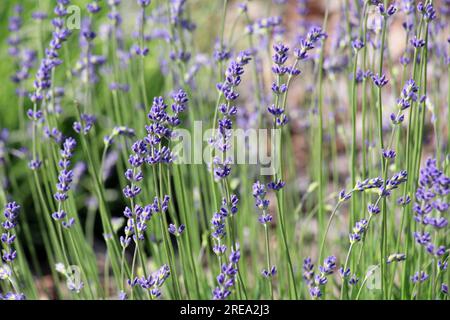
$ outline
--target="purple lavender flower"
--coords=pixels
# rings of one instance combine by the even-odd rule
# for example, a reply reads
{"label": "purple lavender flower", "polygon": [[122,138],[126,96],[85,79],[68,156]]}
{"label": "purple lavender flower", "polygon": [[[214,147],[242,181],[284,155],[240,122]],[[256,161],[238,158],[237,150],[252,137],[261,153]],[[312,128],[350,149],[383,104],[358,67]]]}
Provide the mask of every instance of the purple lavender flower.
{"label": "purple lavender flower", "polygon": [[142,7],[146,7],[150,5],[151,1],[152,0],[137,0],[137,4]]}
{"label": "purple lavender flower", "polygon": [[383,183],[383,179],[379,178],[381,177],[375,177],[377,178],[366,179],[362,181],[358,181],[353,189],[359,191],[363,191],[371,189],[378,188],[382,187]]}
{"label": "purple lavender flower", "polygon": [[277,273],[277,269],[275,265],[274,265],[269,269],[271,270],[263,269],[261,273],[263,277],[267,279],[269,278],[273,278]]}
{"label": "purple lavender flower", "polygon": [[340,191],[339,196],[339,202],[344,202],[350,199],[352,195],[352,192],[349,192],[347,193],[344,188],[343,190]]}
{"label": "purple lavender flower", "polygon": [[98,0],[96,0],[92,2],[87,4],[86,7],[90,14],[95,14],[99,12],[100,12],[101,8],[98,2]]}
{"label": "purple lavender flower", "polygon": [[419,283],[420,282],[425,282],[429,277],[429,275],[424,271],[419,271],[421,272],[417,272],[411,277],[411,281],[415,284]]}
{"label": "purple lavender flower", "polygon": [[375,85],[380,88],[384,87],[389,81],[383,73],[381,76],[378,74],[372,76],[372,79]]}
{"label": "purple lavender flower", "polygon": [[384,150],[383,149],[382,154],[385,159],[394,159],[396,156],[396,152],[393,150]]}
{"label": "purple lavender flower", "polygon": [[380,188],[380,192],[381,196],[386,197],[390,195],[392,190],[397,189],[399,186],[407,181],[408,174],[407,174],[406,170],[402,170],[394,175],[386,181],[386,185],[385,186]]}
{"label": "purple lavender flower", "polygon": [[393,5],[391,5],[386,9],[384,5],[385,4],[379,3],[378,6],[379,11],[382,16],[386,18],[392,16],[397,10],[397,8]]}
{"label": "purple lavender flower", "polygon": [[363,220],[358,221],[353,228],[352,231],[349,236],[350,240],[350,243],[355,243],[360,241],[362,236],[366,230],[368,226],[368,221],[365,219],[361,219]]}
{"label": "purple lavender flower", "polygon": [[342,279],[343,278],[348,278],[350,276],[351,272],[350,268],[348,268],[345,270],[344,271],[344,267],[340,267],[339,269],[339,273]]}
{"label": "purple lavender flower", "polygon": [[314,49],[316,42],[327,37],[327,34],[319,27],[312,27],[309,31],[305,38],[301,38],[299,42],[299,47],[294,49],[294,53],[295,57],[299,60],[304,60],[308,58],[308,51]]}
{"label": "purple lavender flower", "polygon": [[17,293],[9,292],[5,294],[4,295],[0,294],[0,300],[25,300],[25,295],[22,293]]}
{"label": "purple lavender flower", "polygon": [[196,24],[189,19],[185,13],[185,6],[187,1],[185,0],[172,0],[170,5],[170,11],[171,21],[170,21],[175,27],[179,27],[184,30],[191,32],[195,30],[196,28]]}
{"label": "purple lavender flower", "polygon": [[42,60],[39,68],[36,74],[36,78],[34,82],[34,88],[35,90],[30,97],[33,102],[41,101],[46,90],[50,89],[51,83],[51,71],[63,62],[59,58],[58,52],[62,46],[62,43],[67,40],[71,33],[64,25],[64,17],[67,13],[66,6],[68,2],[62,1],[64,2],[58,2],[55,8],[55,13],[58,16],[51,21],[55,29],[48,47],[45,51],[46,56]]}
{"label": "purple lavender flower", "polygon": [[231,130],[233,125],[232,118],[237,114],[237,108],[231,105],[240,95],[235,91],[241,82],[241,77],[244,72],[244,66],[248,64],[251,59],[250,53],[247,51],[243,51],[238,54],[234,61],[231,61],[225,73],[225,81],[216,85],[217,88],[226,100],[226,104],[220,104],[219,107],[220,116],[218,119],[218,128],[211,139],[211,143],[214,148],[220,155],[215,156],[211,165],[215,176],[216,180],[221,180],[227,178],[231,173],[231,160],[226,156],[227,152],[231,147]]}
{"label": "purple lavender flower", "polygon": [[262,224],[264,225],[272,221],[272,217],[268,212],[268,210],[269,200],[265,199],[266,195],[266,186],[258,181],[253,184],[253,195],[255,199],[255,205],[257,209],[258,207],[259,213],[258,221]]}
{"label": "purple lavender flower", "polygon": [[9,46],[8,53],[14,60],[17,67],[14,74],[11,77],[11,81],[16,84],[16,95],[24,97],[28,91],[23,88],[23,82],[29,78],[29,73],[35,62],[36,58],[36,51],[28,49],[22,46],[22,38],[20,34],[22,24],[22,20],[21,16],[23,9],[21,5],[17,5],[14,9],[15,16],[10,17],[8,27],[10,33],[7,42]]}
{"label": "purple lavender flower", "polygon": [[441,292],[446,295],[448,294],[448,285],[444,283],[442,283],[441,288]]}
{"label": "purple lavender flower", "polygon": [[429,22],[436,19],[436,12],[432,4],[431,3],[423,4],[423,2],[419,2],[417,6],[417,9],[419,13],[421,13],[426,22]]}
{"label": "purple lavender flower", "polygon": [[181,122],[179,119],[180,113],[186,110],[188,101],[186,93],[180,90],[172,96],[174,102],[172,106],[172,115],[167,112],[168,107],[165,103],[163,97],[158,97],[154,98],[151,108],[147,116],[150,121],[150,124],[146,126],[147,135],[144,140],[144,142],[148,147],[148,154],[145,158],[146,162],[151,165],[159,163],[169,163],[173,162],[173,155],[168,147],[164,146],[161,147],[163,139],[171,140],[173,132],[173,127],[178,126]]}
{"label": "purple lavender flower", "polygon": [[[94,55],[92,52],[93,42],[97,35],[92,26],[92,17],[85,17],[81,22],[81,27],[79,39],[80,52],[80,56],[75,68],[72,71],[73,74],[79,77],[83,83],[97,83],[99,79],[97,72],[98,67],[102,66],[106,61],[106,57],[99,55]],[[96,8],[92,3],[90,8],[94,10],[98,8],[98,4]]]}
{"label": "purple lavender flower", "polygon": [[183,224],[182,224],[177,228],[175,224],[170,224],[168,228],[169,233],[170,233],[175,236],[179,236],[183,233],[185,229],[185,225]]}
{"label": "purple lavender flower", "polygon": [[220,42],[216,42],[215,49],[213,55],[215,61],[219,62],[228,61],[231,57],[231,53],[229,49],[224,45],[221,46]]}
{"label": "purple lavender flower", "polygon": [[143,207],[137,204],[135,204],[133,208],[126,207],[123,213],[127,220],[127,224],[124,229],[124,234],[126,235],[120,237],[120,241],[124,249],[129,245],[131,237],[136,242],[139,240],[144,240],[144,235],[147,228],[147,224],[153,215],[160,211],[159,206],[159,202],[157,198],[155,198],[154,202],[150,204]]}
{"label": "purple lavender flower", "polygon": [[239,261],[240,257],[240,252],[238,248],[236,251],[232,251],[229,257],[229,263],[224,263],[221,267],[221,272],[216,278],[218,285],[213,291],[213,300],[224,300],[228,298],[231,294],[237,280],[238,267],[237,265]]}
{"label": "purple lavender flower", "polygon": [[419,232],[415,232],[414,235],[414,237],[417,243],[422,245],[426,245],[430,243],[431,239],[431,234],[428,232],[422,232],[424,233]]}
{"label": "purple lavender flower", "polygon": [[46,19],[48,18],[48,14],[44,12],[38,11],[36,11],[32,13],[32,18],[35,20],[41,21]]}
{"label": "purple lavender flower", "polygon": [[419,89],[414,80],[410,78],[407,82],[403,88],[401,94],[400,98],[397,101],[397,105],[399,106],[400,110],[404,110],[410,107],[412,102],[416,102],[418,98],[417,93]]}
{"label": "purple lavender flower", "polygon": [[267,187],[272,190],[277,191],[281,190],[285,185],[286,184],[283,180],[282,182],[280,179],[278,181],[274,181],[267,184]]}
{"label": "purple lavender flower", "polygon": [[359,281],[359,279],[354,273],[350,278],[348,282],[350,284],[348,285],[355,286]]}
{"label": "purple lavender flower", "polygon": [[380,213],[381,212],[380,208],[377,205],[370,203],[368,205],[368,211],[370,215],[376,215]]}
{"label": "purple lavender flower", "polygon": [[76,146],[76,140],[70,137],[64,141],[62,149],[60,151],[61,158],[58,164],[60,171],[58,177],[58,182],[56,185],[57,192],[54,194],[54,198],[58,203],[58,211],[54,212],[52,216],[54,220],[62,222],[63,226],[69,229],[75,222],[73,218],[67,219],[69,220],[62,221],[67,218],[67,214],[61,208],[62,204],[68,199],[68,193],[71,188],[71,183],[72,185],[74,175],[73,170],[69,169],[74,150]]}
{"label": "purple lavender flower", "polygon": [[404,198],[403,196],[397,199],[397,204],[401,206],[405,206],[409,204],[411,201],[411,199],[409,195],[406,195]]}
{"label": "purple lavender flower", "polygon": [[314,276],[314,265],[310,257],[308,257],[304,259],[303,264],[303,278],[309,287],[313,282]]}
{"label": "purple lavender flower", "polygon": [[337,260],[335,256],[330,256],[326,258],[325,259],[322,266],[319,266],[319,271],[324,274],[326,275],[330,275],[331,274],[335,271],[336,267],[336,260]]}
{"label": "purple lavender flower", "polygon": [[163,265],[160,269],[154,272],[147,277],[143,277],[139,278],[135,281],[135,285],[139,285],[143,290],[148,291],[152,298],[153,299],[159,298],[161,295],[161,288],[170,275],[170,269],[168,265]]}
{"label": "purple lavender flower", "polygon": [[3,231],[1,235],[0,240],[2,244],[2,259],[5,263],[9,264],[13,263],[17,256],[17,253],[13,247],[14,242],[16,238],[14,230],[17,225],[20,211],[20,206],[14,202],[8,202],[4,208],[3,215],[5,219],[1,224]]}
{"label": "purple lavender flower", "polygon": [[77,122],[79,121],[73,123],[73,130],[79,134],[87,135],[95,123],[96,121],[96,117],[92,115],[86,114],[81,114],[81,122]]}
{"label": "purple lavender flower", "polygon": [[415,48],[420,48],[425,46],[425,40],[419,39],[415,36],[410,40],[411,45]]}
{"label": "purple lavender flower", "polygon": [[218,256],[224,253],[224,248],[226,251],[226,246],[225,248],[220,244],[221,240],[225,237],[226,233],[225,229],[226,225],[225,224],[228,217],[236,214],[238,210],[237,205],[239,200],[236,195],[230,195],[230,202],[225,198],[222,199],[222,204],[218,212],[214,213],[214,214],[211,220],[212,236],[217,243],[217,247],[216,245],[214,251]]}
{"label": "purple lavender flower", "polygon": [[440,216],[435,217],[431,214],[435,209],[438,213],[447,211],[449,206],[445,198],[450,192],[450,178],[445,175],[442,171],[437,168],[436,161],[435,159],[428,159],[424,168],[420,169],[419,186],[415,193],[416,201],[413,206],[416,221],[425,225],[430,225],[438,229],[445,228],[448,224],[447,218]]}
{"label": "purple lavender flower", "polygon": [[320,298],[322,295],[322,293],[319,287],[317,286],[313,286],[315,287],[310,287],[309,292],[312,298],[312,299],[317,300],[315,299],[320,299]]}
{"label": "purple lavender flower", "polygon": [[364,42],[360,39],[356,39],[352,41],[352,48],[356,51],[357,51],[361,50],[364,46]]}

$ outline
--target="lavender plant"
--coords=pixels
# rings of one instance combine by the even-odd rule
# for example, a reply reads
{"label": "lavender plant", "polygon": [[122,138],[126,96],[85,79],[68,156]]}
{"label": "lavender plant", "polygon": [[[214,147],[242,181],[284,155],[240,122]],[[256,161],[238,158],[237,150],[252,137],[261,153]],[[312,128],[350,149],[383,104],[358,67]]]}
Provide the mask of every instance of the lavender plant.
{"label": "lavender plant", "polygon": [[192,299],[413,299],[448,300],[450,161],[450,1],[382,1],[376,0],[308,1],[111,0],[36,2],[10,1],[3,4],[0,39],[0,74],[5,77],[0,102],[0,204],[4,208],[0,220],[0,299],[119,299],[123,300]]}

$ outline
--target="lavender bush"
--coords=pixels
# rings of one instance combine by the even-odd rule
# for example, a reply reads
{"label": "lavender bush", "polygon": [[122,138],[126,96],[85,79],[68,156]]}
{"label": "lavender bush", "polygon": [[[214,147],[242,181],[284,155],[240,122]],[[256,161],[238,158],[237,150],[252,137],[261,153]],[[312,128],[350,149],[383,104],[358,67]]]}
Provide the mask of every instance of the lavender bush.
{"label": "lavender bush", "polygon": [[0,11],[9,17],[2,27],[0,51],[3,88],[0,100],[0,190],[1,220],[0,299],[376,299],[421,299],[448,300],[450,238],[448,220],[450,193],[450,1],[424,0],[261,1],[151,0],[60,0],[26,4],[13,0],[0,3]]}

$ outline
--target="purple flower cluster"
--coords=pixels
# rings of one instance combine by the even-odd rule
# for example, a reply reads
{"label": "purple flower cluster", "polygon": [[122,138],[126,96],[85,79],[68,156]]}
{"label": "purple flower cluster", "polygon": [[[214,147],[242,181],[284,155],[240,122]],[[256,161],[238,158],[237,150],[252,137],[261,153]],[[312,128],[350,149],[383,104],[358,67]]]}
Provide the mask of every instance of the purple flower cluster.
{"label": "purple flower cluster", "polygon": [[172,138],[172,128],[181,125],[180,117],[180,113],[186,111],[188,100],[187,94],[181,89],[172,95],[173,103],[171,106],[172,113],[170,115],[167,111],[167,106],[162,97],[158,97],[154,98],[151,108],[148,114],[148,119],[150,120],[150,124],[146,126],[147,135],[143,141],[146,145],[148,149],[148,154],[145,161],[150,165],[160,163],[171,163],[173,160],[173,156],[169,148],[161,145],[163,138],[168,140]]}
{"label": "purple flower cluster", "polygon": [[246,31],[250,34],[262,34],[266,33],[275,32],[278,30],[276,29],[281,27],[282,19],[280,16],[271,16],[273,17],[262,18],[258,19],[253,23],[246,26]]}
{"label": "purple flower cluster", "polygon": [[[93,31],[92,26],[92,21],[91,17],[87,17],[82,20],[80,34],[79,38],[80,52],[80,56],[75,68],[72,71],[73,74],[80,77],[83,83],[87,84],[92,83],[97,83],[99,79],[95,70],[106,62],[106,58],[101,55],[94,55],[92,52],[92,43],[97,36],[96,32]],[[87,5],[88,10],[92,10],[92,14],[96,14],[100,8],[96,2]]]}
{"label": "purple flower cluster", "polygon": [[419,39],[415,36],[410,40],[411,45],[415,48],[420,48],[425,46],[425,40]]}
{"label": "purple flower cluster", "polygon": [[44,97],[44,93],[51,87],[51,76],[52,70],[61,64],[62,62],[59,58],[59,54],[58,52],[61,48],[63,43],[67,40],[71,33],[70,30],[65,27],[65,17],[67,14],[66,6],[69,4],[69,0],[58,0],[54,11],[57,17],[52,20],[52,23],[55,29],[52,34],[52,38],[49,44],[49,47],[45,49],[45,56],[42,60],[36,75],[34,86],[35,91],[29,96],[33,102],[41,101]]}
{"label": "purple flower cluster", "polygon": [[234,216],[238,211],[238,207],[237,207],[239,200],[236,195],[232,194],[229,201],[225,198],[222,199],[222,204],[218,212],[214,213],[211,220],[212,236],[215,239],[216,243],[213,248],[214,253],[219,256],[225,253],[226,249],[226,246],[221,244],[221,240],[225,237],[226,233],[226,219],[231,216]]}
{"label": "purple flower cluster", "polygon": [[[413,206],[416,221],[424,226],[430,226],[437,230],[445,229],[448,225],[448,220],[442,215],[448,211],[449,205],[446,201],[447,195],[450,194],[450,178],[445,175],[442,171],[437,168],[437,164],[435,159],[428,159],[424,168],[420,169],[419,185],[415,195],[416,201]],[[439,258],[444,256],[448,249],[443,245],[437,245],[433,243],[431,233],[423,230],[414,232],[414,236],[416,243],[425,248],[428,253]],[[438,261],[439,266],[444,267],[445,262]]]}
{"label": "purple flower cluster", "polygon": [[57,144],[61,144],[63,142],[64,138],[64,137],[61,131],[57,128],[53,128],[51,129],[46,126],[44,126],[43,129],[43,133],[44,137],[54,140]]}
{"label": "purple flower cluster", "polygon": [[419,283],[420,282],[422,283],[426,281],[429,277],[429,275],[424,271],[419,271],[421,272],[417,272],[411,277],[411,281],[415,284]]}
{"label": "purple flower cluster", "polygon": [[99,1],[101,0],[94,0],[93,2],[89,3],[86,5],[86,9],[87,9],[89,13],[94,14],[100,12],[101,8],[99,4]]}
{"label": "purple flower cluster", "polygon": [[397,105],[399,106],[400,110],[404,110],[410,107],[412,102],[416,102],[418,98],[417,93],[419,89],[414,80],[410,78],[407,82],[403,88],[401,94],[400,98],[397,101]]}
{"label": "purple flower cluster", "polygon": [[349,236],[350,242],[352,244],[360,241],[362,236],[365,232],[366,231],[368,226],[368,221],[365,219],[361,219],[363,220],[358,221],[353,228],[352,231]]}
{"label": "purple flower cluster", "polygon": [[[137,3],[140,7],[140,13],[137,19],[138,29],[139,27],[139,32],[136,33],[139,38],[145,39],[144,31],[146,19],[146,15],[145,11],[147,6],[149,6],[151,1],[149,0],[137,0]],[[131,53],[142,57],[147,56],[149,52],[149,48],[145,46],[144,47],[143,41],[141,45],[137,43],[134,44],[131,49]]]}
{"label": "purple flower cluster", "polygon": [[231,53],[230,51],[225,44],[221,44],[220,41],[217,41],[215,45],[215,47],[213,55],[214,60],[218,62],[228,61],[231,57]]}
{"label": "purple flower cluster", "polygon": [[264,225],[271,222],[273,218],[271,214],[269,213],[268,212],[269,200],[266,199],[266,186],[258,181],[253,184],[253,196],[255,199],[255,205],[258,210],[259,210],[259,214],[258,221],[262,224]]}
{"label": "purple flower cluster", "polygon": [[[449,210],[449,204],[446,200],[448,194],[450,194],[450,177],[446,176],[442,171],[437,168],[436,159],[428,159],[424,168],[420,169],[419,186],[415,194],[416,200],[413,206],[413,209],[415,213],[415,220],[421,224],[433,226],[434,228],[439,229],[445,228],[448,224],[448,220],[441,215]],[[438,216],[432,216],[431,212],[436,212]]]}
{"label": "purple flower cluster", "polygon": [[5,220],[1,224],[3,231],[0,238],[2,244],[2,260],[6,263],[11,265],[17,256],[17,252],[14,250],[13,245],[15,241],[16,237],[14,230],[17,225],[20,211],[20,206],[14,202],[10,202],[5,205],[3,213]]}
{"label": "purple flower cluster", "polygon": [[213,132],[215,136],[211,139],[211,143],[218,152],[219,154],[214,157],[212,165],[215,178],[218,180],[224,179],[230,175],[231,171],[231,161],[226,156],[227,152],[231,147],[231,131],[233,124],[232,118],[237,114],[237,107],[233,104],[239,96],[236,89],[241,82],[241,78],[244,72],[244,66],[248,64],[251,59],[250,55],[248,51],[241,51],[235,59],[236,60],[231,61],[225,73],[225,79],[223,83],[218,83],[216,86],[225,99],[227,103],[219,104],[219,110],[220,116],[218,120],[218,127],[217,132]]}
{"label": "purple flower cluster", "polygon": [[299,39],[299,47],[294,49],[294,54],[297,60],[304,60],[308,58],[308,52],[315,48],[315,44],[319,41],[323,39],[327,38],[328,35],[319,27],[312,27],[307,34],[305,38],[303,38]]}
{"label": "purple flower cluster", "polygon": [[351,276],[351,272],[350,268],[348,268],[345,270],[344,271],[344,267],[340,267],[339,270],[339,275],[340,275],[342,279],[348,279],[348,284],[352,286],[356,285],[359,281],[359,279],[356,274],[352,274]]}
{"label": "purple flower cluster", "polygon": [[277,273],[277,269],[275,265],[272,265],[270,269],[271,270],[263,269],[261,272],[262,276],[267,279],[274,277]]}
{"label": "purple flower cluster", "polygon": [[173,235],[178,237],[179,236],[185,231],[186,226],[183,224],[182,224],[178,227],[174,224],[170,224],[168,228],[169,233],[171,233]]}
{"label": "purple flower cluster", "polygon": [[224,300],[230,296],[235,285],[237,279],[238,267],[237,265],[239,261],[240,257],[240,250],[236,248],[236,251],[232,250],[231,254],[229,256],[228,263],[222,264],[220,273],[217,277],[218,286],[213,290],[213,300]]}
{"label": "purple flower cluster", "polygon": [[137,4],[142,7],[146,7],[150,5],[151,1],[152,0],[137,0]]}
{"label": "purple flower cluster", "polygon": [[9,47],[8,51],[9,55],[15,59],[17,68],[15,72],[11,77],[11,81],[17,85],[16,92],[17,96],[25,96],[27,91],[23,88],[22,83],[26,81],[29,77],[30,70],[34,65],[36,58],[36,51],[25,48],[22,48],[21,44],[22,40],[20,33],[22,25],[22,20],[21,16],[23,9],[21,5],[17,5],[14,9],[15,16],[10,17],[8,27],[10,34],[7,40]]}
{"label": "purple flower cluster", "polygon": [[74,218],[67,219],[67,213],[62,209],[62,205],[68,198],[68,193],[71,188],[72,183],[74,174],[73,175],[73,170],[69,169],[71,163],[71,159],[73,156],[73,152],[76,146],[76,140],[70,137],[64,141],[63,146],[60,152],[61,158],[58,164],[60,169],[58,177],[58,182],[56,185],[57,191],[54,195],[54,199],[58,202],[58,210],[52,214],[52,218],[57,221],[62,221],[62,225],[66,228],[70,228],[75,222]]}
{"label": "purple flower cluster", "polygon": [[[170,275],[171,271],[168,265],[163,265],[160,269],[154,272],[147,277],[143,276],[140,278],[136,278],[128,281],[129,285],[132,287],[139,285],[141,288],[149,293],[152,299],[155,299],[161,297],[161,288]],[[127,297],[122,293],[121,299],[125,299]]]}
{"label": "purple flower cluster", "polygon": [[428,2],[425,5],[423,2],[419,2],[418,6],[417,4],[417,9],[420,14],[421,12],[421,14],[426,22],[429,22],[436,19],[436,11],[434,8],[433,4]]}
{"label": "purple flower cluster", "polygon": [[168,209],[170,197],[166,195],[162,200],[156,197],[154,199],[153,203],[152,203],[143,207],[137,204],[135,204],[133,208],[125,207],[123,214],[127,219],[127,223],[124,229],[124,236],[120,236],[120,242],[123,248],[129,247],[129,245],[132,238],[136,243],[138,240],[143,241],[145,237],[145,233],[147,229],[147,224],[153,215],[160,213],[165,213]]}
{"label": "purple flower cluster", "polygon": [[23,11],[23,7],[20,5],[16,5],[14,8],[14,15],[9,18],[8,29],[10,33],[7,41],[9,46],[8,52],[10,56],[15,57],[20,53],[19,45],[21,41],[20,37],[19,32],[23,24],[22,20],[21,15]]}
{"label": "purple flower cluster", "polygon": [[268,111],[274,118],[274,123],[275,127],[282,127],[288,122],[288,118],[285,113],[285,106],[281,104],[284,99],[281,98],[287,94],[289,83],[293,77],[298,76],[301,72],[297,67],[299,61],[307,59],[309,50],[314,49],[315,43],[327,36],[322,30],[321,28],[313,27],[304,38],[299,39],[299,47],[294,49],[295,63],[291,66],[285,66],[288,59],[289,47],[281,43],[273,45],[273,48],[275,52],[272,58],[273,65],[272,67],[272,71],[276,77],[276,81],[272,83],[271,89],[275,96],[275,103],[268,107]]}
{"label": "purple flower cluster", "polygon": [[353,190],[349,192],[345,192],[347,191],[344,189],[339,192],[339,202],[341,203],[349,200],[352,196],[352,194]]}
{"label": "purple flower cluster", "polygon": [[383,157],[388,160],[391,160],[395,158],[396,156],[396,152],[393,150],[386,150],[385,148],[382,152]]}
{"label": "purple flower cluster", "polygon": [[393,5],[392,4],[388,6],[388,8],[387,9],[383,3],[379,3],[378,6],[379,11],[381,15],[385,18],[389,17],[395,14],[397,10],[397,8]]}
{"label": "purple flower cluster", "polygon": [[406,170],[403,170],[395,174],[390,178],[386,180],[386,184],[380,188],[380,195],[384,197],[388,197],[391,193],[392,190],[396,189],[402,184],[406,182],[408,177]]}
{"label": "purple flower cluster", "polygon": [[355,191],[363,191],[376,188],[379,188],[383,186],[383,179],[379,177],[374,178],[366,179],[365,180],[357,182],[354,188]]}
{"label": "purple flower cluster", "polygon": [[448,285],[444,283],[442,283],[441,287],[441,291],[443,294],[448,295]]}
{"label": "purple flower cluster", "polygon": [[148,147],[144,140],[138,140],[132,144],[132,149],[131,147],[133,153],[129,155],[128,162],[131,165],[132,169],[127,169],[125,172],[125,176],[131,184],[126,186],[123,190],[123,193],[126,198],[132,199],[136,197],[142,190],[135,184],[143,179],[143,174],[141,168],[144,163],[147,156],[148,151]]}
{"label": "purple flower cluster", "polygon": [[120,5],[121,1],[122,0],[111,0],[107,2],[110,10],[107,15],[108,18],[112,23],[116,27],[121,25],[122,23],[122,18],[118,10],[118,6]]}
{"label": "purple flower cluster", "polygon": [[180,43],[183,40],[179,40],[184,37],[183,31],[188,33],[193,32],[196,28],[196,24],[189,18],[189,14],[185,14],[186,8],[186,0],[170,0],[170,23],[172,28],[179,33],[170,39],[176,44],[178,48],[170,52],[170,57],[172,61],[183,63],[187,63],[191,58],[192,54]]}
{"label": "purple flower cluster", "polygon": [[[228,213],[225,209],[222,214],[223,207],[218,212],[214,213],[212,219],[211,218],[212,233],[212,237],[220,243],[220,241],[226,234],[225,227],[226,229],[226,217],[224,214]],[[222,246],[218,245],[213,248],[214,252],[218,255],[221,255],[226,249],[226,247],[223,248]]]}
{"label": "purple flower cluster", "polygon": [[80,115],[81,122],[77,121],[73,123],[73,130],[79,134],[87,135],[92,128],[96,121],[96,117],[94,115],[86,114],[85,113]]}
{"label": "purple flower cluster", "polygon": [[314,299],[318,299],[322,296],[322,292],[321,287],[328,283],[328,277],[334,273],[337,267],[336,264],[336,256],[329,256],[324,260],[323,265],[318,267],[319,272],[315,275],[314,266],[310,257],[304,259],[303,266],[303,277],[309,289],[310,296]]}
{"label": "purple flower cluster", "polygon": [[[138,182],[143,179],[140,167],[145,163],[152,165],[162,163],[171,163],[173,160],[173,155],[168,147],[162,145],[163,138],[168,140],[172,138],[172,127],[180,125],[179,113],[183,112],[187,107],[188,98],[185,92],[180,90],[172,96],[174,102],[172,105],[172,115],[167,112],[167,107],[162,97],[158,97],[154,98],[153,103],[149,112],[148,117],[150,124],[145,126],[147,134],[144,139],[135,141],[132,146],[132,153],[129,157],[128,162],[133,167],[132,174],[126,177],[132,183],[124,188],[123,192],[126,197],[131,199],[137,196],[141,190],[134,182]],[[116,127],[112,135],[105,137],[104,141],[106,145],[111,144],[114,136],[121,135],[134,135],[134,131],[125,127]],[[136,174],[139,180],[136,180]]]}
{"label": "purple flower cluster", "polygon": [[383,73],[381,76],[378,74],[374,74],[372,77],[372,79],[375,85],[380,88],[384,87],[389,81]]}
{"label": "purple flower cluster", "polygon": [[22,293],[17,293],[9,292],[5,294],[4,295],[0,294],[0,300],[25,300],[25,295]]}

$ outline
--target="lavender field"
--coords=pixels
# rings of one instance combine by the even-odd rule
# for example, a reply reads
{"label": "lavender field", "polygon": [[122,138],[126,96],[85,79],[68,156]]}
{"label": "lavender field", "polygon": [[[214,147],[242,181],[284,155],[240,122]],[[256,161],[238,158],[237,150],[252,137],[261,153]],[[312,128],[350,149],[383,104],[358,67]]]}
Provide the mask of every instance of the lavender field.
{"label": "lavender field", "polygon": [[450,0],[240,0],[9,0],[0,2],[0,244],[0,300],[444,300],[448,300],[450,238],[448,222],[450,195]]}

